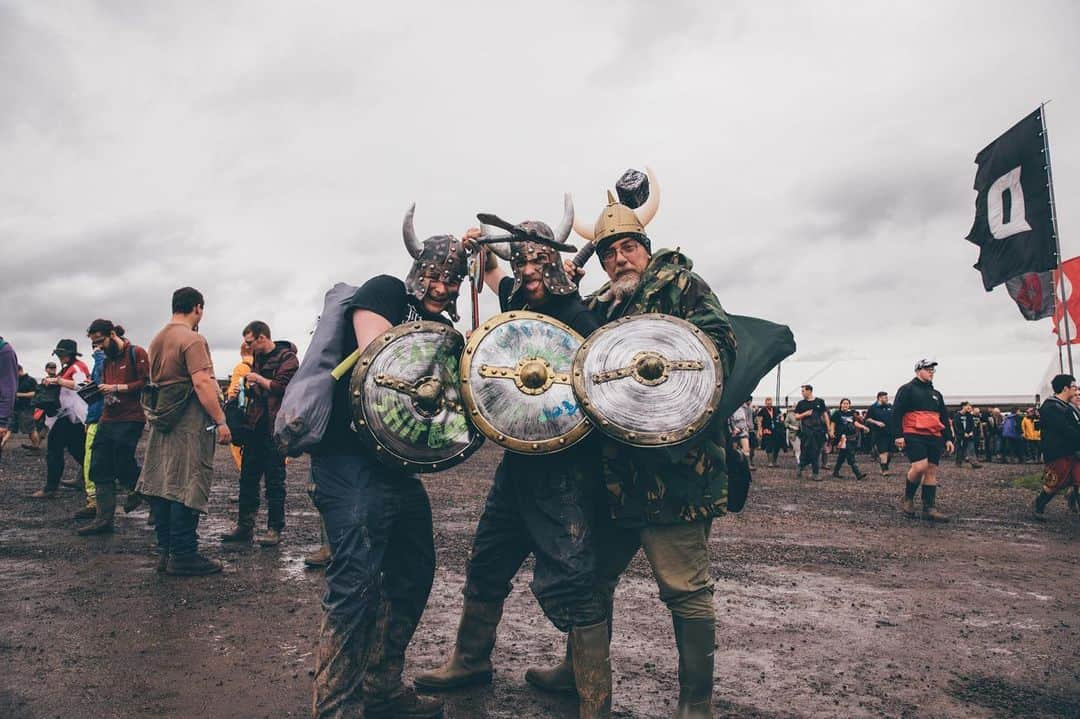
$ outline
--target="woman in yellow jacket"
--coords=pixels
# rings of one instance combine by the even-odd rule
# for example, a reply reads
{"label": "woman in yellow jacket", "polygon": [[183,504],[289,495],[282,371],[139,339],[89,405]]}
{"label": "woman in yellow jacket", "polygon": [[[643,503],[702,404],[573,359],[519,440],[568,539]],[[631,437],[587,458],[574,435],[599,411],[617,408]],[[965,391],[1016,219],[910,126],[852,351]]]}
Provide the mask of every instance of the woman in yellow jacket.
{"label": "woman in yellow jacket", "polygon": [[1021,422],[1021,431],[1027,450],[1029,457],[1036,462],[1040,462],[1040,446],[1041,432],[1039,426],[1039,418],[1035,408],[1029,408]]}

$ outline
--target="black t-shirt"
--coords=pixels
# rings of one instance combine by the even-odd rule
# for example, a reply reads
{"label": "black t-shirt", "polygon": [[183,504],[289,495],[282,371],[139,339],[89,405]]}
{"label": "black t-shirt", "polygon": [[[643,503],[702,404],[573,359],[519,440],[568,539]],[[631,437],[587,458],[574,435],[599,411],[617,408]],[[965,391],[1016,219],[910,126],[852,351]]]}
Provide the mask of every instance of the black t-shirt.
{"label": "black t-shirt", "polygon": [[[357,342],[352,323],[352,312],[361,309],[371,311],[383,317],[393,325],[422,320],[434,321],[449,325],[453,324],[443,315],[433,315],[425,311],[420,302],[406,292],[404,282],[392,276],[380,275],[369,280],[360,287],[345,307],[346,322],[345,357],[357,349]],[[312,451],[316,454],[362,454],[366,451],[352,428],[353,416],[348,391],[351,376],[350,372],[336,383],[332,410],[323,439]]]}
{"label": "black t-shirt", "polygon": [[857,418],[854,410],[843,411],[838,409],[832,413],[831,417],[832,421],[835,426],[835,432],[837,436],[844,435],[854,438],[858,431],[855,425]]}
{"label": "black t-shirt", "polygon": [[598,319],[587,307],[577,291],[567,295],[548,294],[548,300],[539,307],[528,307],[520,294],[516,302],[511,302],[511,294],[515,280],[513,276],[505,276],[500,281],[498,291],[501,311],[527,309],[547,315],[571,327],[582,336],[586,338],[601,325]]}
{"label": "black t-shirt", "polygon": [[[37,392],[38,384],[35,378],[27,374],[18,377],[17,393]],[[32,398],[16,398],[13,411],[18,412],[27,410],[31,408]]]}
{"label": "black t-shirt", "polygon": [[811,400],[804,399],[799,401],[795,407],[796,415],[812,409],[812,413],[801,420],[801,427],[806,430],[811,431],[821,431],[825,429],[825,417],[827,413],[827,408],[825,402],[820,398],[815,398]]}
{"label": "black t-shirt", "polygon": [[775,407],[771,409],[772,414],[769,413],[769,408],[761,407],[756,414],[756,417],[761,419],[761,426],[763,431],[772,432],[780,430],[783,425],[782,418],[780,410]]}

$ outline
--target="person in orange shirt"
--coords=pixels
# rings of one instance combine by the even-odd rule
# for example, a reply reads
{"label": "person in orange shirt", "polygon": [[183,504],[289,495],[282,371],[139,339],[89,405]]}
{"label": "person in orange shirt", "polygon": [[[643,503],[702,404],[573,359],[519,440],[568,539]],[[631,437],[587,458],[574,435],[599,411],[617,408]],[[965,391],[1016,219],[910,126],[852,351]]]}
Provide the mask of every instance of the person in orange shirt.
{"label": "person in orange shirt", "polygon": [[[241,361],[233,368],[226,394],[226,401],[237,399],[243,386],[243,379],[252,371],[253,357],[246,343],[242,343],[240,349]],[[242,455],[242,447],[235,445],[229,445],[238,471],[241,467]]]}

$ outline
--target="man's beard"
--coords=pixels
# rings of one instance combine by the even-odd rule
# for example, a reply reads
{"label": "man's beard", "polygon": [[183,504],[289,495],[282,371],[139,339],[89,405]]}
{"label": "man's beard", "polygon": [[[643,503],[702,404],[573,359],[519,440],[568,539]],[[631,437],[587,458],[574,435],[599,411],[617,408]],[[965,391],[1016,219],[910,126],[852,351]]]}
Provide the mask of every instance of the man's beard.
{"label": "man's beard", "polygon": [[122,353],[123,347],[122,343],[118,341],[116,342],[109,341],[104,345],[103,349],[106,355],[111,358],[119,357]]}
{"label": "man's beard", "polygon": [[634,294],[640,283],[641,279],[641,275],[635,271],[628,271],[611,282],[611,289],[617,301],[624,301]]}

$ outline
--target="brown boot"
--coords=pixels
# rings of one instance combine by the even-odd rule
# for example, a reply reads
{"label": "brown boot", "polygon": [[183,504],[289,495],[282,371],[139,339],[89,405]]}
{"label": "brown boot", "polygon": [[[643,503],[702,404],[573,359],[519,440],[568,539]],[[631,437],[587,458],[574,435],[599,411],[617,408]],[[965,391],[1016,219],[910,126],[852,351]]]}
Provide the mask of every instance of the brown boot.
{"label": "brown boot", "polygon": [[97,485],[96,498],[97,511],[95,520],[89,524],[76,531],[79,536],[89,536],[112,533],[114,529],[114,519],[116,504],[115,487],[105,482]]}
{"label": "brown boot", "polygon": [[254,515],[239,515],[237,524],[231,532],[221,535],[220,539],[223,543],[240,542],[250,542],[254,534]]}
{"label": "brown boot", "polygon": [[928,521],[940,523],[944,523],[950,521],[949,517],[939,511],[936,507],[936,495],[937,485],[923,485],[922,489],[923,509],[922,518]]}
{"label": "brown boot", "polygon": [[915,507],[914,500],[905,497],[902,501],[901,506],[901,510],[904,515],[910,518],[913,518],[917,515]]}
{"label": "brown boot", "polygon": [[277,529],[269,528],[265,533],[258,536],[255,541],[261,546],[266,547],[271,547],[279,545],[282,541],[281,531]]}
{"label": "brown boot", "polygon": [[579,719],[608,719],[611,715],[612,679],[609,652],[609,640],[607,621],[584,627],[573,627],[570,633],[572,648],[574,677],[579,699]]}
{"label": "brown boot", "polygon": [[454,650],[449,660],[439,668],[418,675],[413,682],[420,691],[443,691],[468,686],[491,683],[493,671],[490,656],[495,644],[497,627],[502,615],[503,602],[485,602],[466,598],[459,625]]}
{"label": "brown boot", "polygon": [[322,545],[319,550],[305,557],[303,561],[306,566],[314,569],[327,567],[331,560],[331,551],[329,545]]}
{"label": "brown boot", "polygon": [[572,656],[572,645],[568,636],[567,638],[564,659],[552,667],[544,668],[528,668],[525,674],[525,678],[528,683],[543,691],[554,693],[561,693],[576,694]]}

